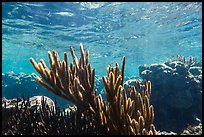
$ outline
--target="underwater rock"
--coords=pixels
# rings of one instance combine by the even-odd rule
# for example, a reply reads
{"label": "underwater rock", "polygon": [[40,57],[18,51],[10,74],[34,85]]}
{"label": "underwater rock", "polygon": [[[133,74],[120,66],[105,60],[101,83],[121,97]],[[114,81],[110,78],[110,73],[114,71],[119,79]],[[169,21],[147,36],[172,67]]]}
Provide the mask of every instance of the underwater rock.
{"label": "underwater rock", "polygon": [[[178,109],[187,109],[191,107],[193,102],[193,101],[192,97],[190,93],[187,93],[190,91],[186,91],[188,92],[182,91],[178,91],[180,92],[175,92],[174,94],[170,94],[167,99],[167,103],[170,107]],[[184,92],[186,92],[185,93],[181,93]]]}
{"label": "underwater rock", "polygon": [[43,97],[45,102],[44,101],[45,105],[45,106],[49,107],[51,110],[51,108],[55,108],[55,104],[53,100],[51,98],[44,96],[34,96],[29,99],[31,107],[30,105],[30,109],[35,109],[37,106],[37,110],[41,109],[39,108],[42,107],[42,101],[40,100],[43,100]]}
{"label": "underwater rock", "polygon": [[178,90],[178,91],[184,89],[186,86],[186,81],[187,83],[186,78],[185,76],[180,74],[176,72],[175,72],[171,75],[173,76],[170,76],[171,81],[168,81],[172,83],[171,85],[173,89]]}
{"label": "underwater rock", "polygon": [[[36,107],[38,111],[40,108],[41,106],[42,108],[42,100],[44,97],[45,105],[48,106],[51,110],[51,108],[55,108],[55,104],[54,102],[51,98],[44,96],[34,96],[30,98],[29,99],[29,104],[30,102],[28,109],[36,109]],[[5,97],[3,98],[2,99],[2,108],[11,109],[16,107],[18,101],[18,108],[20,109],[21,107],[24,108],[26,102],[27,104],[27,101],[25,101],[21,100],[23,99],[16,98],[10,99],[6,99]]]}
{"label": "underwater rock", "polygon": [[33,73],[28,75],[28,74],[21,73],[17,74],[13,72],[9,72],[7,73],[2,73],[2,96],[6,97],[7,98],[13,98],[22,97],[22,94],[27,95],[29,94],[31,96],[45,92],[46,92],[45,90],[38,85],[35,79],[35,74]]}
{"label": "underwater rock", "polygon": [[146,70],[150,68],[145,64],[140,66],[139,67],[139,72],[144,72],[142,71]]}
{"label": "underwater rock", "polygon": [[149,77],[148,76],[151,71],[149,70],[145,70],[141,72],[140,75],[142,77],[145,79],[149,79]]}
{"label": "underwater rock", "polygon": [[[138,90],[138,83],[137,85],[136,80],[139,80],[137,79],[130,79],[124,82],[124,88],[127,89],[130,87],[128,86],[133,86],[137,89],[135,90]],[[142,86],[142,81],[140,80],[139,81],[139,82]]]}
{"label": "underwater rock", "polygon": [[177,63],[175,66],[175,71],[181,75],[186,75],[187,73],[187,69],[184,64],[185,63]]}
{"label": "underwater rock", "polygon": [[[2,99],[2,108],[5,108],[6,106],[6,109],[14,108],[17,104],[17,102],[21,101],[20,102],[23,100],[16,98],[10,99],[6,99],[4,96]],[[22,104],[21,102],[18,106],[20,107],[21,103]]]}
{"label": "underwater rock", "polygon": [[193,75],[200,75],[202,72],[202,67],[190,67],[189,72]]}
{"label": "underwater rock", "polygon": [[177,63],[177,62],[181,62],[179,61],[173,61],[171,62],[165,62],[164,64],[172,68],[173,69],[175,69],[175,67]]}
{"label": "underwater rock", "polygon": [[[180,61],[175,61],[171,62],[167,62],[163,64],[153,64],[149,67],[145,65],[139,67],[140,72],[139,72],[142,79],[146,79],[151,81],[152,83],[152,89],[156,91],[154,92],[159,92],[159,94],[156,94],[152,93],[152,96],[156,95],[160,97],[154,97],[152,97],[153,101],[160,101],[164,98],[161,98],[167,96],[165,97],[169,99],[165,100],[168,102],[172,102],[167,100],[170,100],[167,95],[169,96],[176,101],[172,101],[176,103],[176,104],[173,103],[169,106],[177,108],[179,105],[179,108],[183,106],[184,109],[191,107],[192,101],[193,100],[189,92],[189,96],[186,92],[190,91],[185,89],[195,89],[196,85],[198,89],[197,85],[201,85],[202,80],[202,76],[198,78],[196,78],[192,75],[192,72],[190,76],[189,72],[190,70],[193,72],[193,70],[197,70],[197,72],[200,72],[200,67],[193,67],[188,70],[188,69],[184,63]],[[175,91],[180,94],[183,93],[183,95],[178,95],[174,93]],[[177,101],[176,102],[177,98],[173,98],[177,96],[179,101]],[[201,74],[199,73],[193,73],[194,74]],[[189,102],[185,106],[185,101],[186,103]],[[185,96],[187,101],[186,102],[185,100]],[[156,98],[157,100],[154,100],[154,98]],[[183,91],[185,92],[180,92]]]}
{"label": "underwater rock", "polygon": [[163,64],[153,64],[149,67],[150,69],[150,71],[155,71],[153,72],[161,73],[162,72],[164,68]]}
{"label": "underwater rock", "polygon": [[[155,107],[155,120],[155,124],[158,128],[166,131],[170,131],[181,132],[183,126],[189,123],[194,123],[193,116],[195,113],[201,120],[202,108],[202,66],[199,66],[203,63],[198,63],[196,60],[191,58],[187,60],[183,57],[181,58],[173,59],[162,64],[151,64],[150,66],[144,65],[139,66],[139,74],[142,79],[150,80],[152,84],[151,102]],[[166,119],[171,117],[171,121]],[[187,112],[188,116],[186,115],[182,116]],[[182,124],[175,124],[179,122]],[[168,125],[170,126],[163,126]],[[175,121],[175,123],[172,122]]]}

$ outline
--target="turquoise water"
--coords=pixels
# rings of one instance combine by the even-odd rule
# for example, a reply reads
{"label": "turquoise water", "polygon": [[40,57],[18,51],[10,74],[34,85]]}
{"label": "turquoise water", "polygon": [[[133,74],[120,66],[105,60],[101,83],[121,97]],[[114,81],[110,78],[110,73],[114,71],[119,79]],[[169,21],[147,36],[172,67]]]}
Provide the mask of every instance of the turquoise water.
{"label": "turquoise water", "polygon": [[117,62],[121,63],[122,57],[126,55],[126,76],[138,76],[138,66],[144,64],[160,63],[165,61],[175,54],[179,54],[185,56],[195,56],[201,60],[202,52],[202,3],[168,2],[136,2],[132,3],[128,2],[99,3],[93,2],[72,2],[58,3],[30,2],[24,3],[19,2],[9,3],[2,3],[2,63],[2,69],[3,73],[11,71],[15,73],[23,72],[27,74],[35,72],[28,59],[32,57],[37,60],[43,58],[48,62],[47,51],[49,50],[56,49],[62,57],[64,51],[68,52],[70,61],[69,45],[72,45],[79,56],[79,43],[83,43],[85,49],[88,48],[90,52],[90,60],[92,67],[96,68],[96,74],[100,76],[106,75],[106,69],[108,65]]}
{"label": "turquoise water", "polygon": [[[22,93],[26,96],[43,95],[47,96],[53,99],[56,97],[52,93],[47,91],[36,82],[32,73],[37,74],[29,60],[31,56],[38,62],[42,57],[48,65],[49,63],[47,52],[54,49],[58,51],[59,55],[62,60],[63,52],[68,52],[69,62],[73,60],[69,51],[70,44],[74,49],[79,59],[79,44],[83,43],[84,49],[88,49],[90,54],[90,60],[92,67],[96,69],[95,88],[97,88],[99,93],[102,93],[102,97],[105,98],[101,77],[108,74],[106,70],[109,64],[114,65],[117,61],[121,68],[122,57],[126,55],[125,80],[127,80],[139,77],[139,71],[138,67],[141,65],[161,64],[178,54],[187,58],[190,56],[196,57],[198,61],[202,61],[202,3],[196,2],[124,2],[104,2],[72,2],[49,3],[43,2],[28,2],[24,3],[18,2],[6,2],[2,4],[2,90],[2,96],[8,98],[22,97]],[[166,82],[178,87],[183,82],[190,81],[185,88],[172,90],[172,85],[170,88],[172,94],[168,93],[160,104],[154,101],[155,115],[155,124],[158,129],[170,131],[171,130],[175,131],[183,129],[182,124],[184,125],[192,119],[191,114],[196,114],[201,121],[202,110],[202,106],[200,102],[202,102],[202,85],[202,71],[200,76],[188,81],[186,76],[181,80]],[[173,98],[175,93],[181,93],[179,97],[181,102],[192,97],[192,105],[188,110],[182,109],[176,109],[165,104],[167,99],[166,97],[170,95],[173,100],[172,102],[177,103],[177,98]],[[68,102],[57,97],[58,104],[62,107],[66,107]],[[168,78],[164,77],[164,79],[160,80],[161,86],[165,92],[167,88],[164,81]],[[151,93],[157,93],[158,88]],[[163,94],[160,91],[158,98]]]}

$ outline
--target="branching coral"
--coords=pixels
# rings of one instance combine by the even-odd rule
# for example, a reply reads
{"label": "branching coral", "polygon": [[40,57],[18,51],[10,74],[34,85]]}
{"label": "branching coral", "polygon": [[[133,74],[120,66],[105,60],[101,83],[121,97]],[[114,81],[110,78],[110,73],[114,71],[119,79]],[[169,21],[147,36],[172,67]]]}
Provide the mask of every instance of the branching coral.
{"label": "branching coral", "polygon": [[84,46],[80,45],[81,57],[78,62],[77,58],[72,47],[70,47],[71,54],[73,58],[74,62],[74,66],[72,63],[68,67],[68,62],[67,53],[64,53],[64,60],[61,62],[57,52],[54,49],[53,52],[48,52],[48,54],[50,62],[50,69],[47,67],[43,59],[40,60],[40,63],[36,63],[32,57],[30,60],[36,70],[41,76],[41,78],[37,77],[36,78],[39,83],[46,88],[55,94],[65,99],[70,101],[76,105],[79,110],[86,111],[90,110],[91,111],[95,112],[96,108],[95,100],[94,100],[96,96],[96,92],[94,90],[94,84],[95,70],[90,68],[92,67],[89,63],[89,54],[87,49],[86,54],[86,56],[84,56],[84,52],[83,47]]}
{"label": "branching coral", "polygon": [[37,64],[33,58],[29,58],[34,67],[41,77],[36,77],[37,81],[43,86],[55,94],[75,104],[78,111],[85,115],[93,115],[97,122],[96,124],[100,124],[108,130],[108,134],[156,134],[156,130],[153,124],[154,118],[154,111],[153,107],[149,102],[151,91],[151,85],[150,81],[144,81],[144,85],[140,85],[138,81],[135,82],[138,84],[139,90],[137,91],[134,87],[130,87],[126,91],[123,86],[124,76],[125,60],[124,56],[122,66],[122,71],[120,71],[118,62],[114,68],[110,66],[107,68],[108,74],[108,78],[104,77],[102,78],[108,103],[106,104],[103,100],[100,94],[96,96],[96,92],[94,89],[94,85],[95,69],[91,69],[91,66],[89,62],[89,53],[86,49],[86,55],[84,55],[83,45],[81,43],[80,45],[81,58],[78,60],[72,47],[70,47],[71,54],[73,59],[73,64],[71,63],[68,67],[68,62],[67,53],[64,53],[64,60],[61,62],[57,52],[54,49],[52,53],[48,51],[48,55],[50,62],[50,70],[46,65],[43,59]]}
{"label": "branching coral", "polygon": [[169,63],[175,61],[179,61],[185,64],[185,65],[188,69],[193,66],[202,66],[202,61],[198,62],[196,57],[194,57],[190,56],[188,60],[186,57],[180,55],[176,55],[174,56],[168,61],[165,63]]}
{"label": "branching coral", "polygon": [[123,88],[124,68],[125,64],[125,58],[123,58],[122,72],[120,72],[118,64],[116,62],[116,67],[114,68],[113,69],[110,65],[108,68],[108,79],[107,81],[105,77],[102,78],[105,87],[106,95],[108,103],[106,110],[104,114],[106,116],[107,120],[107,125],[108,125],[110,129],[109,130],[115,134],[128,134],[132,135],[137,134],[137,135],[144,134],[156,134],[156,132],[155,128],[153,124],[154,116],[154,110],[152,104],[150,107],[149,100],[151,92],[151,85],[150,81],[144,81],[144,86],[141,86],[137,80],[136,82],[140,90],[142,91],[142,97],[140,93],[140,92],[136,90],[134,86],[130,87],[127,91]]}

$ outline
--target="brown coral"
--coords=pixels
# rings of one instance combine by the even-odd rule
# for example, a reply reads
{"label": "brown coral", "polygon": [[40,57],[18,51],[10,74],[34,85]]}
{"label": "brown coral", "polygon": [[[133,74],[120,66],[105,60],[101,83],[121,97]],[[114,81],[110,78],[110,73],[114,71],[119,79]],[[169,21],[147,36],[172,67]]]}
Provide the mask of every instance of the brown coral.
{"label": "brown coral", "polygon": [[73,103],[78,107],[76,108],[83,110],[83,111],[90,110],[94,112],[95,108],[95,103],[94,99],[95,99],[96,93],[94,90],[94,86],[95,70],[90,68],[92,67],[89,63],[89,54],[87,49],[86,53],[86,57],[84,57],[83,45],[80,45],[81,57],[78,62],[77,56],[76,58],[74,51],[71,46],[70,49],[74,62],[74,66],[72,63],[68,67],[68,62],[67,53],[64,53],[64,60],[61,62],[57,52],[53,49],[52,55],[49,51],[48,54],[50,62],[50,69],[47,67],[43,59],[40,60],[40,63],[36,63],[33,58],[30,58],[30,60],[36,70],[41,76],[41,78],[37,77],[36,78],[39,83],[53,93]]}
{"label": "brown coral", "polygon": [[144,85],[142,87],[137,80],[136,82],[138,86],[142,92],[142,96],[138,90],[137,92],[134,86],[130,87],[127,91],[123,88],[124,68],[125,64],[125,58],[123,58],[122,72],[120,72],[118,64],[116,62],[116,67],[114,68],[113,69],[110,65],[108,68],[108,79],[107,81],[105,77],[102,78],[103,80],[104,85],[106,93],[106,95],[108,103],[105,113],[107,120],[107,125],[108,125],[110,129],[109,130],[114,133],[117,134],[128,134],[133,135],[138,134],[136,135],[145,134],[156,134],[156,132],[155,128],[153,124],[154,116],[154,110],[152,104],[150,107],[149,100],[151,92],[151,85],[150,81],[144,81]]}
{"label": "brown coral", "polygon": [[106,104],[103,100],[100,94],[96,96],[96,92],[94,89],[94,85],[95,69],[91,69],[91,66],[89,62],[89,53],[86,49],[86,55],[84,55],[83,45],[81,43],[80,45],[81,58],[78,60],[72,47],[70,47],[71,54],[73,59],[73,64],[71,63],[68,67],[68,60],[67,55],[68,54],[64,53],[64,60],[61,62],[57,52],[54,49],[52,53],[48,52],[50,63],[50,70],[46,65],[43,59],[37,64],[33,58],[30,58],[30,60],[36,70],[42,77],[36,77],[37,81],[43,86],[55,94],[73,103],[77,106],[77,111],[81,112],[85,115],[94,115],[95,120],[106,128],[109,134],[139,134],[156,134],[155,128],[153,124],[154,118],[154,111],[153,107],[149,102],[151,91],[151,85],[150,81],[144,81],[144,84],[142,86],[137,80],[136,83],[138,84],[139,90],[138,92],[134,87],[130,87],[126,91],[123,86],[124,76],[125,60],[124,56],[122,66],[122,71],[120,71],[118,62],[114,68],[109,66],[107,70],[108,74],[108,78],[104,77],[102,78],[108,103]]}

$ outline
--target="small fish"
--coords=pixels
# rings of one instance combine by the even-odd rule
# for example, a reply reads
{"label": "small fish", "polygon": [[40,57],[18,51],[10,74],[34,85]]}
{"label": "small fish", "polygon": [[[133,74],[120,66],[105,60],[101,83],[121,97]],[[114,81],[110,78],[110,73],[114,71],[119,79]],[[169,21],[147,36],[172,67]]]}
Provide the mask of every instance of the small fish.
{"label": "small fish", "polygon": [[199,122],[201,122],[201,120],[195,115],[193,115],[194,119]]}

